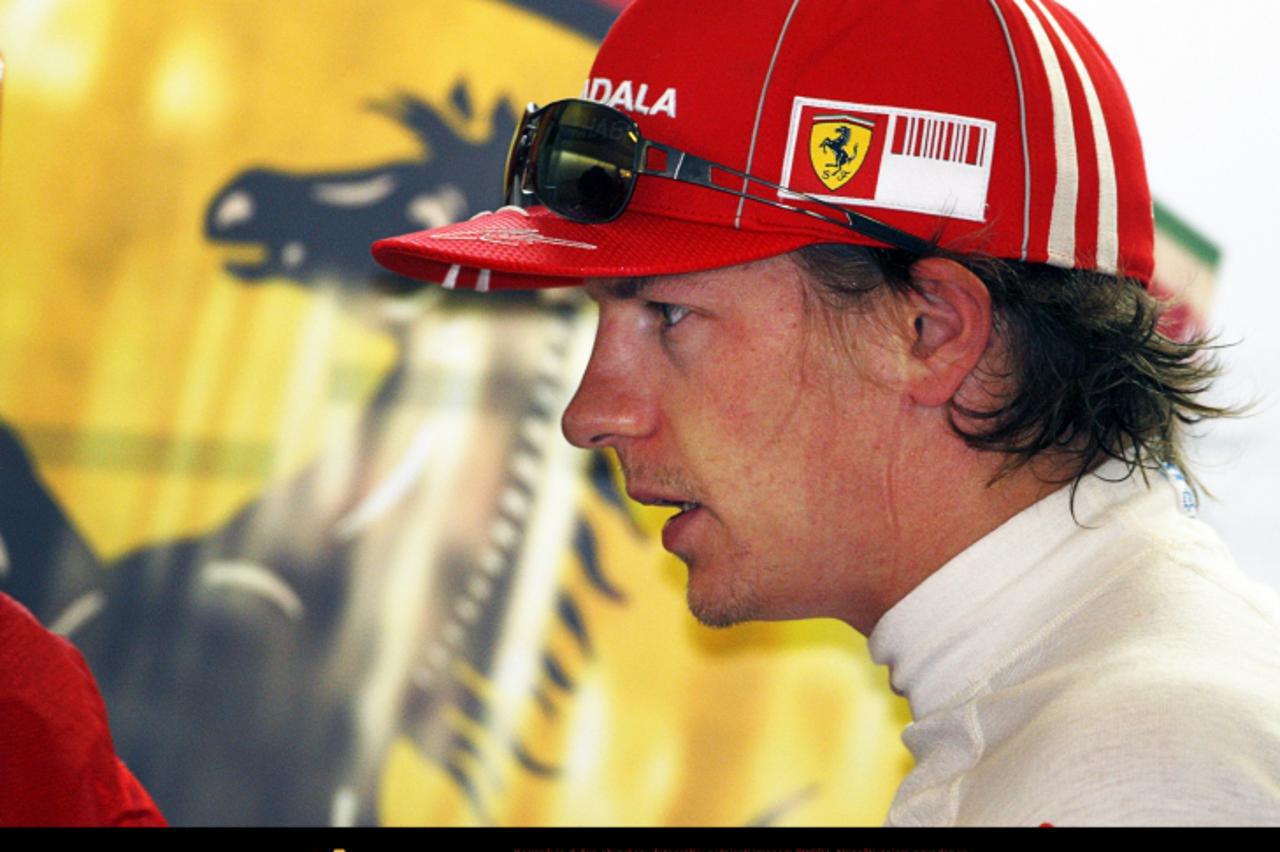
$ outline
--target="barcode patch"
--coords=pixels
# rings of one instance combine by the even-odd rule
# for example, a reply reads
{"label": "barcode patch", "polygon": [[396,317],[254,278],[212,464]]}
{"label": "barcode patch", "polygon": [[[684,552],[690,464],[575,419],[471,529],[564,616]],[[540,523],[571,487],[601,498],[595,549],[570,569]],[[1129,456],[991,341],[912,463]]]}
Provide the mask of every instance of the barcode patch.
{"label": "barcode patch", "polygon": [[922,117],[915,115],[907,115],[894,122],[894,138],[891,143],[892,152],[896,155],[938,160],[969,165],[981,168],[985,165],[985,157],[987,150],[987,138],[992,129],[982,123],[966,120]]}
{"label": "barcode patch", "polygon": [[858,104],[797,96],[793,102],[788,142],[779,183],[789,189],[778,192],[780,198],[795,199],[797,193],[815,196],[832,203],[902,210],[984,222],[996,140],[997,123],[986,119],[882,105]]}

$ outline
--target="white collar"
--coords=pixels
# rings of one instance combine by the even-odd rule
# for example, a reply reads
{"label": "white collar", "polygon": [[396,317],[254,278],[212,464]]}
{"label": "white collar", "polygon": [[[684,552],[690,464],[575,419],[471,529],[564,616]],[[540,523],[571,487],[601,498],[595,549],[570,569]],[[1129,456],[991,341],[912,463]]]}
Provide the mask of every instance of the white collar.
{"label": "white collar", "polygon": [[951,559],[884,614],[868,638],[872,659],[889,667],[893,690],[907,697],[916,720],[961,701],[1061,609],[1063,600],[1075,600],[1106,579],[1128,551],[1120,542],[1154,519],[1179,518],[1180,484],[1163,484],[1161,474],[1147,471],[1148,486],[1140,472],[1119,483],[1126,470],[1124,463],[1112,460],[1081,481],[1075,497],[1075,522],[1072,518],[1069,485],[1025,509]]}

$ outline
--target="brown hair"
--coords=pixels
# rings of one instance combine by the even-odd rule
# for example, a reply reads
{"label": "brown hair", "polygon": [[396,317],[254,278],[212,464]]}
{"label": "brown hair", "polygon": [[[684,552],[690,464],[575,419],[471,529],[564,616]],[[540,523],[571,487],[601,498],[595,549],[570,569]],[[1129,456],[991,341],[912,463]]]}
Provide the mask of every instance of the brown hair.
{"label": "brown hair", "polygon": [[[1111,457],[1128,464],[1127,476],[1171,463],[1183,471],[1194,488],[1199,484],[1185,466],[1185,428],[1203,420],[1243,414],[1248,408],[1216,407],[1199,398],[1222,372],[1216,353],[1222,346],[1206,335],[1178,341],[1161,334],[1159,321],[1166,306],[1150,295],[1140,282],[1091,271],[956,255],[939,250],[933,254],[960,262],[984,282],[992,297],[993,331],[1003,339],[1008,351],[1008,374],[991,377],[1006,380],[1010,390],[993,409],[972,411],[951,400],[951,428],[973,448],[1008,454],[1001,476],[1049,452],[1068,461],[1073,490],[1088,472]],[[920,257],[899,250],[873,249],[843,244],[825,244],[803,248],[794,254],[828,308],[849,309],[862,305],[870,295],[885,288],[899,297],[916,289],[909,270]],[[958,422],[958,416],[978,426],[967,428]]]}

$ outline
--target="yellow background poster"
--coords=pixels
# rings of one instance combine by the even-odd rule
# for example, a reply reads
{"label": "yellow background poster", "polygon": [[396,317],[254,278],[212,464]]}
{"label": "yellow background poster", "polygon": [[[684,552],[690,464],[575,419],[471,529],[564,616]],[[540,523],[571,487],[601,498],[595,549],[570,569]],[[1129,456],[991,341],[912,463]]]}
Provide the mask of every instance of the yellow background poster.
{"label": "yellow background poster", "polygon": [[6,65],[0,147],[0,586],[82,647],[104,689],[119,750],[174,824],[678,824],[877,824],[909,763],[897,736],[907,717],[857,635],[838,623],[751,625],[715,633],[695,624],[683,605],[683,568],[655,544],[663,515],[627,503],[610,459],[572,451],[558,434],[558,416],[580,373],[595,320],[574,296],[479,299],[415,287],[380,273],[367,256],[371,239],[468,216],[497,202],[499,169],[522,105],[576,94],[613,8],[595,2],[211,2],[0,0],[0,46]]}

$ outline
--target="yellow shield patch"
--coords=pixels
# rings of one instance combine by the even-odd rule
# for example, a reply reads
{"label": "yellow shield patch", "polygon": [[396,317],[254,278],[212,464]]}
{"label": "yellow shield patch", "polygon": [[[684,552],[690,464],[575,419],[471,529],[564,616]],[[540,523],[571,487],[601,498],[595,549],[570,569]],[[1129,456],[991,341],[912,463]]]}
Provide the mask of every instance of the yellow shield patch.
{"label": "yellow shield patch", "polygon": [[810,159],[817,176],[828,189],[835,191],[847,184],[857,173],[865,161],[872,139],[874,124],[870,121],[842,115],[815,116],[810,135]]}

